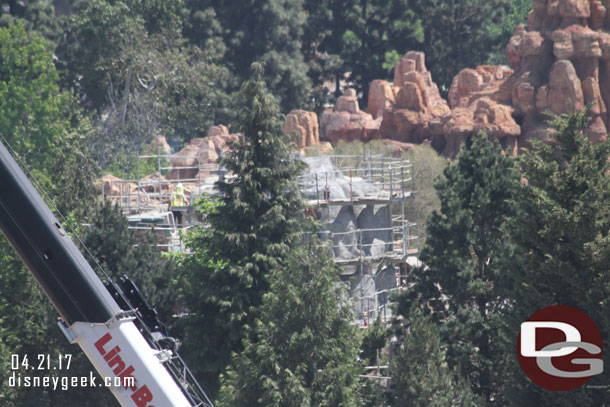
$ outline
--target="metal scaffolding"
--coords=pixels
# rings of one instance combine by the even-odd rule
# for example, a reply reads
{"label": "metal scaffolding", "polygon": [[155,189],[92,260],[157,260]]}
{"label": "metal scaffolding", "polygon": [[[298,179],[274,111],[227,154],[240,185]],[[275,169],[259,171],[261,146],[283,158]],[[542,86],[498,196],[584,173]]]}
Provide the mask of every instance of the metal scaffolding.
{"label": "metal scaffolding", "polygon": [[[322,231],[321,236],[327,239],[333,252],[340,246],[334,243],[338,240],[352,242],[340,245],[354,255],[334,258],[339,265],[348,265],[383,258],[395,264],[403,263],[405,258],[417,254],[419,250],[419,227],[405,218],[405,207],[407,200],[413,198],[415,189],[412,164],[406,160],[370,154],[358,155],[336,155],[324,156],[333,164],[333,171],[314,170],[298,178],[301,189],[309,191],[307,205],[320,211],[334,207],[368,205],[388,205],[391,209],[391,224],[386,227],[359,229],[342,232]],[[130,228],[134,231],[152,229],[164,237],[158,247],[171,251],[181,251],[183,247],[178,228],[168,207],[172,191],[179,182],[191,193],[191,201],[203,193],[212,196],[216,194],[214,185],[217,180],[226,176],[226,172],[219,164],[199,163],[199,153],[192,155],[174,155],[160,154],[139,156],[136,179],[108,179],[101,187],[101,197],[118,204],[131,221]],[[340,177],[346,186],[346,193],[340,196],[329,188],[329,179]],[[140,177],[140,161],[149,162],[154,159],[156,172]],[[389,239],[385,242],[367,242],[365,237],[373,233],[387,233]],[[371,186],[362,190],[362,185]],[[179,165],[186,161],[190,165]],[[189,220],[194,216],[190,211]],[[192,222],[187,222],[185,226],[190,226]]]}
{"label": "metal scaffolding", "polygon": [[[215,195],[214,183],[226,173],[217,163],[199,163],[199,152],[193,155],[171,155],[165,154],[139,155],[136,170],[136,179],[112,179],[102,180],[101,193],[102,200],[108,199],[112,202],[119,205],[129,221],[129,229],[135,233],[150,231],[154,231],[159,238],[156,245],[159,249],[172,252],[181,251],[185,249],[180,231],[186,230],[195,224],[192,206],[184,208],[186,221],[184,225],[176,225],[173,214],[169,209],[171,195],[177,184],[181,183],[190,194],[190,202],[205,193],[209,195]],[[141,162],[155,160],[155,172],[142,177],[140,173]],[[188,162],[193,163],[188,165],[180,165],[176,161]]]}
{"label": "metal scaffolding", "polygon": [[[326,230],[320,233],[332,242],[338,237],[351,235],[353,239],[345,239],[355,242],[341,247],[355,248],[350,252],[359,254],[349,258],[336,258],[337,263],[342,264],[356,263],[381,257],[390,259],[396,262],[402,262],[408,255],[416,255],[419,251],[419,230],[418,225],[407,220],[405,214],[406,201],[414,197],[415,189],[412,164],[408,161],[380,155],[364,154],[360,156],[340,155],[328,156],[336,169],[332,171],[314,170],[298,178],[302,189],[315,191],[313,199],[308,199],[308,206],[328,211],[333,206],[382,205],[389,205],[391,209],[391,227],[359,229],[342,232],[333,232]],[[349,186],[349,193],[344,196],[336,196],[329,187],[329,179],[342,175]],[[391,241],[382,243],[365,243],[362,236],[377,232],[386,232],[391,235]],[[365,184],[373,187],[355,195],[354,184]],[[374,246],[379,249],[374,256],[363,256],[366,251]],[[338,245],[331,245],[331,248],[336,249]]]}
{"label": "metal scaffolding", "polygon": [[[167,207],[173,190],[178,183],[182,183],[188,191],[196,191],[199,195],[203,192],[213,192],[213,184],[224,171],[217,163],[199,163],[199,155],[176,155],[158,154],[156,155],[142,155],[138,157],[138,162],[136,179],[111,179],[104,182],[101,189],[101,200],[109,199],[114,203],[118,203],[126,215],[134,215],[152,211],[157,211]],[[153,159],[157,161],[156,169],[154,173],[141,177],[139,161]],[[194,161],[194,165],[163,164],[171,159],[181,159]],[[169,174],[167,178],[161,174]]]}

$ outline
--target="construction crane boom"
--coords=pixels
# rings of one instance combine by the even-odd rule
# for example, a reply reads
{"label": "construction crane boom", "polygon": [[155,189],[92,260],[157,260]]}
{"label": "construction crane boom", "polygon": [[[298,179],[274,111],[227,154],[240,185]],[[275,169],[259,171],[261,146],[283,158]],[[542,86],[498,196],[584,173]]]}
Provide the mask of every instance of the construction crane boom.
{"label": "construction crane boom", "polygon": [[213,407],[212,403],[198,384],[177,352],[176,341],[168,337],[164,327],[156,318],[156,314],[141,297],[136,285],[125,276],[119,284],[112,281],[102,282],[4,145],[0,141],[0,229],[34,276],[61,316],[59,326],[71,343],[77,343],[102,377],[122,380],[123,385],[109,387],[122,407]]}

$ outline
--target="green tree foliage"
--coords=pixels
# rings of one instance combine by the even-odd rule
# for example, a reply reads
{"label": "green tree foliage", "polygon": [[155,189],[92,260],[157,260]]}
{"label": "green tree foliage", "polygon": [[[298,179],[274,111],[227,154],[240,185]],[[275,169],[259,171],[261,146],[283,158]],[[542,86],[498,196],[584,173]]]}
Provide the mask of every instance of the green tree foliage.
{"label": "green tree foliage", "polygon": [[432,72],[432,77],[439,85],[442,94],[447,94],[454,76],[463,68],[476,66],[486,62],[493,51],[500,41],[505,41],[505,38],[499,36],[495,37],[490,36],[489,26],[501,22],[510,4],[510,0],[412,0],[409,4],[414,13],[421,21],[423,32],[423,42],[420,47],[426,53],[428,69]]}
{"label": "green tree foliage", "polygon": [[[520,324],[536,311],[547,306],[558,304],[576,307],[587,313],[600,328],[605,347],[609,347],[610,317],[609,307],[610,279],[608,268],[610,256],[610,162],[610,143],[606,141],[594,146],[583,132],[589,121],[588,110],[555,118],[553,124],[557,132],[550,135],[556,142],[555,146],[537,143],[520,158],[528,184],[520,186],[518,198],[513,204],[519,209],[509,222],[508,235],[517,248],[505,261],[510,288],[509,295],[512,300],[511,317],[508,321],[506,349],[512,349]],[[544,391],[527,380],[512,360],[514,379],[509,381],[512,405],[526,406],[543,405],[563,406],[574,405],[608,405],[610,400],[608,391],[593,392],[587,389],[558,393]],[[605,384],[605,376],[597,376],[589,384]],[[507,342],[512,338],[513,345]]]}
{"label": "green tree foliage", "polygon": [[[423,233],[429,217],[434,211],[440,210],[440,203],[439,198],[434,187],[435,183],[442,175],[445,168],[448,164],[448,160],[437,153],[430,145],[424,144],[420,145],[415,145],[402,156],[411,163],[413,171],[412,175],[414,179],[413,185],[416,192],[414,199],[407,202],[405,206],[405,213],[408,220],[417,224],[422,231],[421,235],[426,235]],[[424,241],[419,243],[423,245]]]}
{"label": "green tree foliage", "polygon": [[95,165],[91,160],[90,141],[92,130],[90,122],[82,116],[76,106],[72,104],[73,111],[70,120],[72,124],[64,136],[58,141],[56,151],[49,169],[51,184],[50,191],[58,212],[70,220],[72,228],[78,229],[79,223],[87,219],[93,208],[96,196],[94,182],[96,176]]}
{"label": "green tree foliage", "polygon": [[411,302],[437,300],[442,295],[438,288],[448,297],[449,317],[442,325],[442,334],[448,345],[448,360],[452,367],[461,369],[461,373],[470,380],[474,393],[483,396],[487,403],[498,399],[502,380],[495,376],[494,358],[498,355],[497,332],[497,324],[503,309],[503,299],[499,294],[498,283],[502,278],[501,258],[505,250],[504,236],[500,229],[512,211],[516,188],[519,177],[513,160],[503,155],[497,143],[489,141],[485,135],[475,136],[471,145],[458,156],[458,161],[445,169],[444,176],[436,185],[441,205],[440,211],[434,211],[428,222],[426,245],[420,257],[427,268],[416,273],[418,284],[403,299],[402,313],[407,312]]}
{"label": "green tree foliage", "polygon": [[[95,0],[93,1],[76,1],[74,12],[68,20],[64,40],[58,50],[65,69],[63,73],[65,85],[76,87],[81,93],[83,103],[87,106],[99,110],[105,105],[112,87],[119,89],[134,87],[137,81],[137,74],[141,73],[142,67],[137,64],[138,57],[151,57],[147,54],[151,45],[149,39],[154,43],[165,38],[177,40],[181,26],[179,15],[182,2],[178,0],[163,1],[107,0]],[[170,47],[180,46],[171,42]]]}
{"label": "green tree foliage", "polygon": [[151,235],[146,235],[136,238],[128,228],[127,220],[118,207],[107,201],[97,207],[91,218],[91,226],[85,231],[83,240],[84,244],[106,272],[115,280],[126,275],[136,283],[149,303],[159,311],[162,322],[169,322],[172,314],[172,308],[175,302],[175,296],[169,288],[174,272],[173,263],[161,257],[159,252],[153,246],[158,241]]}
{"label": "green tree foliage", "polygon": [[[231,117],[226,90],[232,82],[229,70],[217,64],[223,57],[224,48],[212,42],[203,43],[204,48],[189,44],[181,37],[178,23],[150,22],[151,15],[142,11],[141,7],[161,7],[163,2],[115,2],[98,0],[79,3],[78,11],[70,18],[65,40],[60,47],[64,86],[74,86],[79,92],[81,103],[89,109],[94,109],[99,116],[91,140],[95,159],[102,170],[107,170],[110,163],[115,171],[134,172],[134,158],[155,135],[166,135],[171,143],[180,144],[195,137],[203,137],[210,126],[227,121]],[[163,31],[150,25],[167,27]]]}
{"label": "green tree foliage", "polygon": [[382,358],[382,352],[387,343],[387,339],[388,333],[382,325],[381,319],[377,318],[366,330],[364,336],[363,334],[360,357],[366,365],[374,365],[378,363],[378,357]]}
{"label": "green tree foliage", "polygon": [[302,106],[310,92],[311,83],[307,74],[308,68],[301,51],[301,40],[306,19],[306,15],[303,9],[302,0],[252,0],[198,1],[190,0],[185,3],[189,9],[185,33],[192,42],[200,44],[218,36],[217,26],[222,27],[222,36],[227,47],[225,62],[230,65],[238,79],[245,80],[250,76],[249,66],[257,60],[265,64],[265,79],[273,95],[277,97],[283,112]]}
{"label": "green tree foliage", "polygon": [[0,26],[5,27],[18,24],[23,24],[28,32],[42,37],[48,41],[48,47],[51,49],[55,47],[61,34],[60,21],[55,15],[53,4],[52,0],[24,0],[20,1],[12,0],[7,2],[3,2],[0,11]]}
{"label": "green tree foliage", "polygon": [[368,101],[368,89],[371,82],[375,79],[383,79],[392,77],[395,64],[399,57],[407,51],[415,48],[421,38],[421,27],[407,0],[367,0],[365,1],[354,1],[354,6],[349,16],[349,28],[343,36],[342,58],[345,62],[344,66],[345,72],[350,72],[348,80],[353,83],[357,91],[362,93],[362,105],[365,106]]}
{"label": "green tree foliage", "polygon": [[275,99],[266,88],[261,65],[253,64],[253,77],[242,86],[239,101],[240,109],[237,130],[245,135],[221,161],[235,177],[219,182],[217,186],[221,196],[217,210],[209,214],[210,233],[203,232],[190,245],[196,254],[186,261],[185,266],[191,279],[190,285],[201,288],[196,298],[187,303],[194,317],[187,332],[187,353],[191,352],[191,364],[198,373],[206,373],[206,389],[214,389],[217,375],[228,363],[230,352],[240,349],[244,334],[243,327],[253,321],[254,311],[261,303],[263,296],[269,289],[268,273],[286,260],[293,238],[298,230],[302,207],[295,178],[303,165],[290,158],[290,138],[283,134],[281,117]]}
{"label": "green tree foliage", "polygon": [[366,106],[369,83],[374,79],[390,78],[396,61],[408,50],[414,49],[421,39],[421,26],[406,0],[393,0],[389,1],[371,0],[364,1],[352,0],[327,0],[321,1],[307,0],[304,8],[309,12],[303,39],[303,52],[310,68],[309,75],[317,86],[328,80],[335,82],[335,96],[340,96],[340,81],[346,80],[363,94],[360,106]]}
{"label": "green tree foliage", "polygon": [[344,38],[350,27],[350,12],[355,2],[343,0],[305,0],[304,7],[308,15],[307,23],[304,28],[303,43],[303,52],[309,65],[309,74],[315,84],[320,84],[327,80],[335,81],[335,90],[336,97],[340,95],[339,81],[343,79],[346,72],[342,55],[345,45]]}
{"label": "green tree foliage", "polygon": [[243,406],[294,407],[309,406],[355,406],[355,393],[356,359],[359,344],[357,328],[351,325],[352,312],[347,302],[345,289],[339,281],[339,273],[329,252],[319,247],[319,242],[312,240],[307,244],[292,251],[285,267],[274,268],[269,277],[270,289],[263,299],[259,315],[252,326],[252,333],[244,340],[244,350],[239,354],[233,354],[232,361],[222,382],[219,406],[236,407]]}
{"label": "green tree foliage", "polygon": [[414,306],[409,313],[410,317],[408,331],[404,336],[404,341],[391,365],[393,396],[392,405],[398,407],[472,407],[481,405],[471,392],[470,388],[457,372],[452,370],[446,360],[446,354],[438,327],[425,315],[421,308]]}
{"label": "green tree foliage", "polygon": [[70,370],[58,371],[36,371],[20,369],[14,372],[16,376],[25,376],[48,375],[60,377],[89,376],[89,372],[95,370],[77,345],[71,345],[56,325],[58,314],[21,261],[16,256],[4,237],[0,235],[0,333],[0,393],[1,406],[12,407],[33,406],[50,407],[59,405],[91,407],[118,406],[117,402],[106,388],[70,388],[64,391],[22,386],[8,387],[8,378],[12,373],[10,362],[10,355],[19,355],[20,359],[27,355],[30,364],[38,365],[37,355],[48,354],[53,358],[68,354],[72,355]]}
{"label": "green tree foliage", "polygon": [[58,88],[58,76],[54,67],[51,53],[46,51],[44,42],[40,37],[27,34],[23,25],[15,25],[7,28],[0,28],[0,110],[0,133],[33,170],[41,174],[43,169],[48,166],[55,151],[58,140],[62,135],[67,124],[63,105],[69,100]]}
{"label": "green tree foliage", "polygon": [[503,18],[499,21],[488,25],[489,37],[498,39],[496,48],[490,56],[489,63],[498,64],[507,64],[506,47],[510,38],[514,33],[516,27],[520,24],[526,24],[528,14],[532,8],[532,0],[514,0],[509,3],[510,8]]}
{"label": "green tree foliage", "polygon": [[[362,336],[362,340],[360,354],[361,363],[367,366],[385,365],[388,363],[384,354],[384,350],[388,344],[389,331],[386,328],[379,317],[365,330]],[[390,393],[385,383],[381,383],[376,379],[361,378],[358,388],[358,395],[359,405],[370,407],[385,407],[389,405],[390,401]],[[384,373],[383,369],[380,373]]]}
{"label": "green tree foliage", "polygon": [[140,77],[147,87],[152,88],[155,104],[159,105],[157,118],[160,132],[168,137],[169,142],[187,142],[196,137],[204,137],[211,126],[228,122],[234,118],[231,108],[230,98],[227,92],[234,79],[229,69],[221,64],[222,54],[215,43],[206,43],[203,47],[191,46],[183,40],[173,42],[156,39],[156,47],[141,58],[140,66],[147,66],[142,71]]}
{"label": "green tree foliage", "polygon": [[[182,29],[181,14],[184,4],[183,0],[149,0],[145,1],[137,0],[125,0],[124,2],[129,8],[132,14],[139,16],[143,19],[146,31],[150,34],[173,32],[178,32]],[[112,3],[119,3],[119,1],[115,0]]]}
{"label": "green tree foliage", "polygon": [[66,70],[61,74],[65,86],[75,87],[79,92],[84,106],[99,110],[106,104],[110,87],[122,88],[128,85],[125,78],[133,74],[133,65],[139,49],[148,36],[142,18],[134,14],[125,2],[109,2],[104,0],[77,3],[76,12],[70,17],[64,40],[58,49]]}

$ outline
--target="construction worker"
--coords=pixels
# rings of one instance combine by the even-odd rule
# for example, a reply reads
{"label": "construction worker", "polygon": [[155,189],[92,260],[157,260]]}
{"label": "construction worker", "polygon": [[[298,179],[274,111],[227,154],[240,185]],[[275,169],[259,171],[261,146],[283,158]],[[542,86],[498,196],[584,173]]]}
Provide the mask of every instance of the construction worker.
{"label": "construction worker", "polygon": [[178,225],[182,225],[183,216],[181,210],[175,209],[178,207],[183,207],[189,204],[184,193],[184,187],[182,183],[178,183],[171,197],[170,205],[170,209],[172,212],[177,226]]}

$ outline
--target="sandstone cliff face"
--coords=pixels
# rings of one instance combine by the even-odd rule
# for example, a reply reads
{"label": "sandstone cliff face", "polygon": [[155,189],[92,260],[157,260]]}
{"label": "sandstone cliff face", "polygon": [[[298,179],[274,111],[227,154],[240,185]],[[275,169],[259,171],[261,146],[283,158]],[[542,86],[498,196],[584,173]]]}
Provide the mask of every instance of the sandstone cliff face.
{"label": "sandstone cliff face", "polygon": [[356,93],[354,89],[347,89],[344,94],[338,98],[334,107],[326,109],[322,116],[320,127],[322,131],[328,140],[335,144],[340,140],[351,141],[359,140],[364,141],[379,138],[379,128],[382,118],[374,119],[371,114],[361,111],[358,104]]}
{"label": "sandstone cliff face", "polygon": [[598,142],[606,139],[609,124],[607,106],[610,101],[610,34],[604,30],[610,28],[609,0],[533,0],[532,10],[529,15],[527,28],[519,26],[507,47],[507,54],[510,64],[516,71],[513,77],[513,104],[517,109],[515,114],[522,122],[522,144],[526,145],[530,139],[547,139],[548,126],[544,124],[545,111],[549,110],[556,114],[566,113],[591,103],[592,120],[587,132],[591,139]]}
{"label": "sandstone cliff face", "polygon": [[380,128],[380,132],[383,137],[401,141],[418,143],[422,142],[429,132],[429,124],[432,119],[448,114],[450,110],[445,100],[441,98],[437,85],[432,81],[431,74],[426,70],[424,53],[419,52],[409,52],[400,59],[395,67],[393,93],[395,94],[395,102],[390,104],[390,107],[383,110],[383,118]]}
{"label": "sandstone cliff face", "polygon": [[171,150],[171,149],[165,137],[163,136],[155,136],[150,144],[150,152],[153,153],[166,154],[170,154]]}
{"label": "sandstone cliff face", "polygon": [[193,138],[190,143],[170,159],[173,168],[167,178],[171,180],[180,179],[191,179],[200,176],[209,176],[209,172],[204,171],[200,175],[197,166],[199,164],[205,164],[216,163],[221,153],[226,151],[230,148],[230,144],[239,140],[240,134],[230,134],[226,126],[220,125],[209,128],[206,138]]}
{"label": "sandstone cliff face", "polygon": [[297,142],[298,149],[315,146],[319,144],[319,131],[317,115],[313,112],[301,110],[292,110],[286,117],[284,128],[284,134],[292,134],[296,133],[298,135]]}
{"label": "sandstone cliff face", "polygon": [[522,130],[513,117],[515,110],[512,106],[512,90],[508,80],[514,71],[504,66],[480,66],[475,69],[464,69],[455,77],[450,88],[449,97],[450,112],[432,120],[429,125],[430,130],[428,134],[434,148],[448,156],[455,156],[466,137],[481,131],[493,138],[498,139],[504,148],[509,150],[511,154],[516,154],[518,150],[518,139]]}
{"label": "sandstone cliff face", "polygon": [[521,147],[528,147],[533,139],[549,140],[548,110],[558,115],[591,105],[591,123],[586,132],[594,142],[606,140],[610,122],[608,107],[610,100],[610,4],[610,0],[533,0],[527,26],[518,26],[506,49],[508,60],[512,68],[501,66],[482,66],[462,70],[454,79],[446,102],[440,96],[437,87],[426,68],[424,54],[410,51],[395,65],[394,84],[381,80],[371,82],[367,110],[370,118],[359,111],[355,95],[350,93],[339,99],[334,109],[328,111],[323,118],[323,130],[329,129],[327,136],[334,144],[338,139],[366,141],[377,137],[415,143],[427,140],[439,151],[449,156],[455,156],[466,136],[482,130],[497,140],[514,155]]}
{"label": "sandstone cliff face", "polygon": [[334,108],[326,111],[322,120],[322,128],[326,135],[334,144],[339,140],[358,140],[367,141],[374,138],[390,139],[408,143],[420,143],[427,139],[438,150],[449,156],[455,155],[465,137],[480,130],[503,140],[504,145],[515,150],[516,140],[520,133],[520,128],[513,118],[514,109],[510,106],[512,95],[510,87],[505,84],[513,71],[507,67],[497,66],[485,66],[464,70],[454,79],[449,95],[449,105],[440,95],[439,90],[426,67],[424,54],[420,52],[409,52],[395,65],[394,84],[381,80],[374,80],[370,86],[367,115],[359,111],[355,93],[351,90],[338,99]]}

